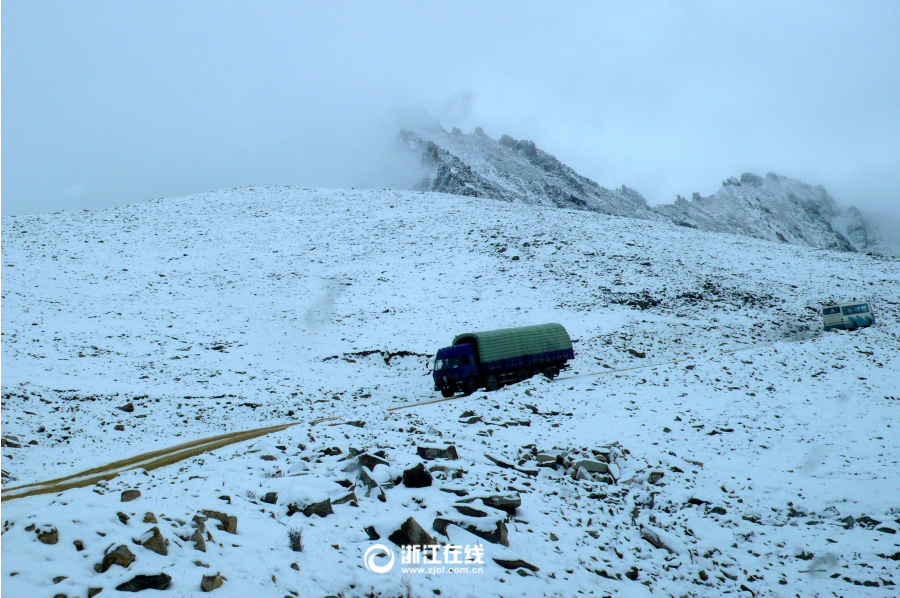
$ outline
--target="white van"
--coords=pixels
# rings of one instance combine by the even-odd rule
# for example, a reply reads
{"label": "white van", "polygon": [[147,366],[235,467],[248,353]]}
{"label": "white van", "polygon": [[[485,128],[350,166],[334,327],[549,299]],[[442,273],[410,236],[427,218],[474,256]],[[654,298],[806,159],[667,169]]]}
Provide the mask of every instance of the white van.
{"label": "white van", "polygon": [[823,307],[822,311],[824,330],[827,331],[837,328],[842,329],[855,329],[872,325],[876,321],[873,312],[871,302],[867,301],[850,301],[830,304]]}

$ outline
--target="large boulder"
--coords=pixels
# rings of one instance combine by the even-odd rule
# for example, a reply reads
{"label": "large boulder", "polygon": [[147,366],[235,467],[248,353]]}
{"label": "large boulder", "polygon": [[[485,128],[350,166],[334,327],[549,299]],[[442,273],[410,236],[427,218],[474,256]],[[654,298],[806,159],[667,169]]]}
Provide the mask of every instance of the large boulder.
{"label": "large boulder", "polygon": [[123,544],[118,546],[116,549],[106,554],[99,566],[95,566],[96,570],[101,573],[108,571],[114,565],[118,565],[127,568],[135,559],[135,555],[129,550],[128,546]]}
{"label": "large boulder", "polygon": [[312,516],[314,514],[320,517],[325,517],[333,513],[332,505],[330,497],[322,501],[306,504],[300,504],[294,503],[287,505],[288,511],[288,515],[290,516],[296,513],[301,513],[308,517]]}
{"label": "large boulder", "polygon": [[158,527],[154,526],[149,530],[140,538],[138,538],[140,545],[147,549],[166,557],[168,553],[166,542]]}
{"label": "large boulder", "polygon": [[117,591],[134,592],[138,592],[146,589],[165,590],[171,582],[171,577],[165,573],[161,573],[156,575],[138,575],[128,581],[116,587]]}
{"label": "large boulder", "polygon": [[415,545],[424,547],[437,544],[434,538],[426,531],[411,517],[401,525],[399,529],[390,534],[387,538],[399,546],[411,546]]}
{"label": "large boulder", "polygon": [[201,590],[204,592],[210,592],[222,586],[224,577],[219,573],[214,574],[216,575],[203,575],[201,581]]}
{"label": "large boulder", "polygon": [[36,531],[38,540],[45,544],[52,545],[58,543],[59,537],[58,530],[54,527],[50,526],[45,528],[38,528]]}
{"label": "large boulder", "polygon": [[128,490],[122,491],[121,496],[121,502],[129,502],[138,498],[141,497],[141,491],[136,489],[130,489]]}
{"label": "large boulder", "polygon": [[212,510],[202,510],[201,512],[205,515],[210,518],[219,520],[220,522],[217,526],[217,528],[232,534],[237,534],[237,528],[238,518],[235,516],[231,516],[224,513]]}
{"label": "large boulder", "polygon": [[433,481],[432,475],[425,467],[424,463],[419,462],[415,467],[408,469],[403,472],[403,485],[410,488],[419,488],[431,486]]}

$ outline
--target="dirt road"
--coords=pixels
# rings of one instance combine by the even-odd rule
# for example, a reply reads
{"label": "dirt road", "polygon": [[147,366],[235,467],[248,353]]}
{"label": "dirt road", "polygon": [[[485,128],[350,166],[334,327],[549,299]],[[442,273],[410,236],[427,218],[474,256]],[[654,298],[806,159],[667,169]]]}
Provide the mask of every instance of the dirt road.
{"label": "dirt road", "polygon": [[102,480],[109,480],[124,471],[139,468],[151,470],[166,466],[191,457],[235,443],[248,440],[271,433],[281,431],[300,422],[296,422],[231,433],[192,441],[171,447],[117,461],[76,474],[47,481],[3,489],[0,495],[0,500],[5,501],[37,495],[61,492],[69,489],[92,485]]}

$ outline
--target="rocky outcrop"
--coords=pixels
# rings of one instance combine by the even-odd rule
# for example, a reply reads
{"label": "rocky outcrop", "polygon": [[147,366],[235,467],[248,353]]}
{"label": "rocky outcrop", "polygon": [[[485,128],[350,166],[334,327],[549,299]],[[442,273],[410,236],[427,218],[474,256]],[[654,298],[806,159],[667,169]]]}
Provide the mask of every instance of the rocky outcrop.
{"label": "rocky outcrop", "polygon": [[607,189],[580,175],[551,155],[539,149],[533,141],[515,139],[505,134],[499,141],[490,138],[479,127],[472,135],[448,133],[438,125],[431,123],[415,130],[402,130],[398,136],[398,146],[419,156],[428,174],[416,185],[416,189],[468,196],[484,197],[506,201],[554,207],[593,211],[614,215],[659,219],[639,194],[625,187],[613,190]]}
{"label": "rocky outcrop", "polygon": [[764,177],[749,172],[723,181],[721,189],[707,198],[695,192],[691,201],[679,196],[674,203],[650,207],[640,194],[627,187],[608,189],[579,174],[528,140],[518,140],[506,134],[494,141],[479,128],[469,136],[456,129],[450,134],[434,121],[427,121],[414,129],[399,131],[397,146],[418,156],[427,174],[413,187],[418,190],[488,198],[528,204],[589,211],[650,220],[669,220],[677,225],[709,231],[736,234],[779,242],[843,251],[867,251],[890,254],[900,251],[900,240],[889,239],[871,218],[864,218],[856,208],[841,209],[823,188],[769,173]]}

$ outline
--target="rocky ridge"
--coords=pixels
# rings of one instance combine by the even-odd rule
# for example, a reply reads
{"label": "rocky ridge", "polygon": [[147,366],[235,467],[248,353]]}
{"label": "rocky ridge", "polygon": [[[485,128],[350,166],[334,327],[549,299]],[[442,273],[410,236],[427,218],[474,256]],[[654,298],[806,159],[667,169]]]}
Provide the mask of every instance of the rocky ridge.
{"label": "rocky ridge", "polygon": [[579,174],[528,140],[518,140],[504,134],[499,140],[490,139],[479,126],[473,134],[465,134],[455,127],[449,133],[436,122],[423,121],[412,130],[401,130],[397,139],[398,147],[419,155],[426,174],[413,188],[419,190],[480,197],[651,220],[668,220],[678,225],[709,231],[735,234],[773,241],[833,250],[895,254],[897,249],[873,220],[866,217],[855,207],[841,208],[822,186],[812,186],[800,181],[770,173],[763,177],[750,173],[724,180],[720,190],[706,198],[695,192],[691,200],[679,196],[674,203],[650,206],[638,192],[625,186],[610,190]]}

